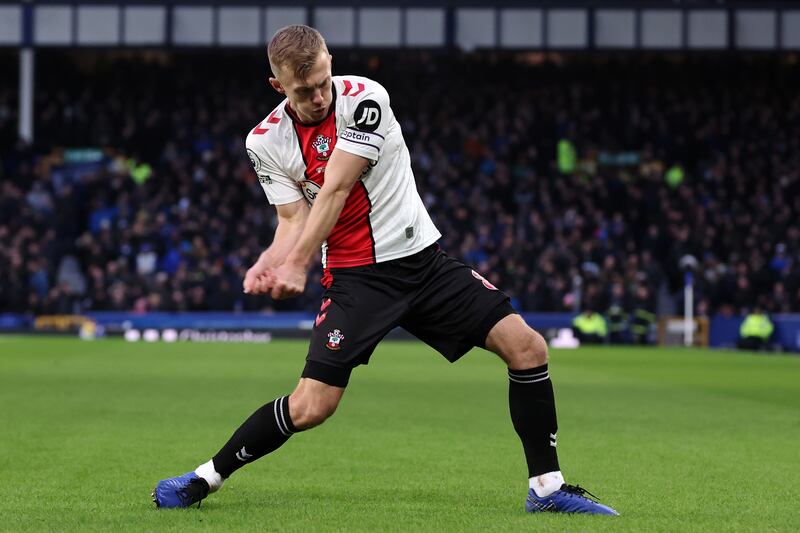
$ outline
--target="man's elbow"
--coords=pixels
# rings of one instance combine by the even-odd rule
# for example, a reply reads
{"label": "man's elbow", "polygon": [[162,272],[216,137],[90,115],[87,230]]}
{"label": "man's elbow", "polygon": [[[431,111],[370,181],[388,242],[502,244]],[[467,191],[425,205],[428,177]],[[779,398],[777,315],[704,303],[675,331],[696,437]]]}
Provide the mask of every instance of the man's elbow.
{"label": "man's elbow", "polygon": [[[330,182],[326,182],[320,192],[327,192],[332,200],[344,202],[347,198],[358,180],[338,180]],[[326,191],[326,186],[328,186]]]}

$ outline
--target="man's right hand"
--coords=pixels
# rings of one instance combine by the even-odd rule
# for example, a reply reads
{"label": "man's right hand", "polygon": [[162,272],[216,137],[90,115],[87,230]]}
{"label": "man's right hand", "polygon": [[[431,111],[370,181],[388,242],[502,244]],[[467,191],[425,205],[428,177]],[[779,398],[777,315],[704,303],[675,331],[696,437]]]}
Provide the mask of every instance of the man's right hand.
{"label": "man's right hand", "polygon": [[243,289],[245,294],[268,294],[272,289],[274,282],[274,277],[269,266],[265,265],[260,259],[247,271],[243,283]]}
{"label": "man's right hand", "polygon": [[294,202],[277,206],[278,223],[272,243],[266,251],[262,252],[255,264],[247,271],[243,283],[243,291],[247,294],[269,294],[275,285],[275,278],[273,270],[283,263],[302,233],[310,209],[304,197]]}

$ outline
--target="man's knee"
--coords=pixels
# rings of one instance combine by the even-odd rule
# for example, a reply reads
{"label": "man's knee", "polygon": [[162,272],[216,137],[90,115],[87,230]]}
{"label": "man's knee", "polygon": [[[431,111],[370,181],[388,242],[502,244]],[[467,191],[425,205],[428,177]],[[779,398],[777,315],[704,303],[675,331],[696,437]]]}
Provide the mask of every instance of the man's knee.
{"label": "man's knee", "polygon": [[339,401],[344,390],[337,387],[325,386],[318,382],[313,386],[305,386],[302,379],[301,383],[289,398],[289,406],[290,416],[295,427],[301,430],[309,429],[321,424],[333,414],[338,406]]}
{"label": "man's knee", "polygon": [[525,369],[532,368],[543,365],[548,362],[548,348],[545,339],[537,332],[531,328],[528,328],[528,332],[513,355],[509,366],[516,369]]}
{"label": "man's knee", "polygon": [[498,323],[490,332],[486,343],[486,347],[500,356],[511,369],[519,370],[533,368],[545,364],[548,359],[547,343],[541,335],[526,324],[519,315],[510,315]]}
{"label": "man's knee", "polygon": [[290,415],[293,423],[297,428],[302,430],[311,428],[321,424],[335,412],[338,402],[323,398],[317,397],[311,397],[311,395],[298,395],[292,394],[289,398]]}

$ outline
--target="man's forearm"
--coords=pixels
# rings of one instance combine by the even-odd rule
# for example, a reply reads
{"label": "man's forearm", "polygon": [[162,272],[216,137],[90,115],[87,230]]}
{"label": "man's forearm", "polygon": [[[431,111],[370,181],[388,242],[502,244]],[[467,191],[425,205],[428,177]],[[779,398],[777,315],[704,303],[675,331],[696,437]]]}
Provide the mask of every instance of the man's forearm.
{"label": "man's forearm", "polygon": [[276,229],[273,240],[269,247],[261,253],[258,262],[267,267],[271,267],[276,266],[284,262],[302,233],[303,229],[303,224],[292,224],[280,223]]}
{"label": "man's forearm", "polygon": [[335,225],[350,194],[352,188],[358,180],[369,163],[365,158],[342,151],[337,148],[333,152],[326,169],[325,180],[316,198],[308,216],[303,232],[284,262],[299,268],[306,269],[314,254],[329,235]]}
{"label": "man's forearm", "polygon": [[329,235],[337,221],[351,190],[343,188],[335,188],[327,189],[323,186],[318,194],[299,239],[286,257],[286,261],[306,268],[315,252]]}

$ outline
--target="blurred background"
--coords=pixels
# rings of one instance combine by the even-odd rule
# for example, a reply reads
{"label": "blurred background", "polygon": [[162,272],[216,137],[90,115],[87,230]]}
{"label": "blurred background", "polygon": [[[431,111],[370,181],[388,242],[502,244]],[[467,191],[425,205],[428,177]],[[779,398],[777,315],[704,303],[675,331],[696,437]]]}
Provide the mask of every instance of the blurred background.
{"label": "blurred background", "polygon": [[375,79],[387,88],[411,154],[419,191],[441,233],[443,250],[469,264],[508,293],[530,324],[558,340],[609,343],[710,345],[800,351],[800,346],[800,199],[800,2],[673,1],[469,2],[296,2],[286,5],[240,0],[234,2],[6,2],[0,13],[0,331],[82,331],[88,338],[101,333],[185,339],[210,332],[306,335],[322,294],[317,267],[302,298],[278,302],[241,293],[242,276],[271,238],[277,222],[245,154],[244,138],[281,100],[267,85],[266,43],[277,28],[293,23],[313,24],[325,35],[334,58],[334,74],[357,74]]}

